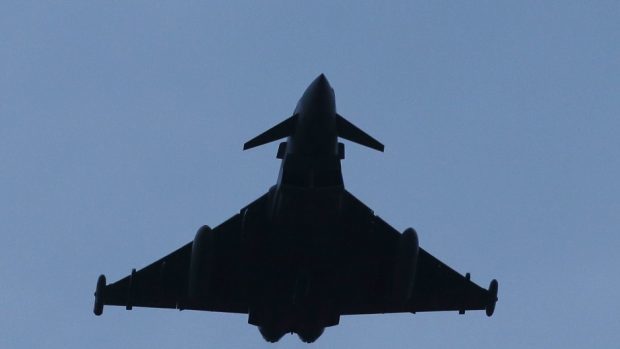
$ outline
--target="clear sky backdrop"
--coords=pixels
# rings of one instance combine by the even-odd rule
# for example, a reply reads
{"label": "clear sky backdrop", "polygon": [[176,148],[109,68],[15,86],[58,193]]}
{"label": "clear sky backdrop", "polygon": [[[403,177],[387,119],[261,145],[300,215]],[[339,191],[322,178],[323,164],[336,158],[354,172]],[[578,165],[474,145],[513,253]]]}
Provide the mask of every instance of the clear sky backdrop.
{"label": "clear sky backdrop", "polygon": [[[520,1],[438,2],[236,1],[125,1],[75,2],[3,1],[0,10],[0,348],[242,348],[414,347],[419,348],[612,348],[620,342],[619,298],[620,198],[620,4],[616,1]],[[276,345],[266,344],[246,316],[203,312],[106,307],[101,318],[91,314],[96,277],[104,272],[112,282],[189,242],[201,224],[218,225],[275,183],[279,167],[275,144],[242,153],[242,143],[289,116],[306,86],[320,73],[325,73],[335,90],[339,112],[387,145],[383,154],[348,143],[343,169],[346,187],[400,231],[411,225],[418,230],[421,245],[461,273],[472,272],[472,279],[485,287],[493,277],[500,281],[499,303],[492,319],[483,312],[385,315],[345,317],[310,347],[289,335]]]}

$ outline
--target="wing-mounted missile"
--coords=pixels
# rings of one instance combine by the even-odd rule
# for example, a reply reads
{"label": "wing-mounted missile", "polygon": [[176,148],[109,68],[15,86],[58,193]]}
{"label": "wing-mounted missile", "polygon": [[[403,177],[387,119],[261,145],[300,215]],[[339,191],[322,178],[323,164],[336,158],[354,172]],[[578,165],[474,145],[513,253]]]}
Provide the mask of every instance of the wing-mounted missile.
{"label": "wing-mounted missile", "polygon": [[298,118],[298,114],[295,114],[266,131],[255,137],[244,144],[243,149],[244,150],[250,149],[262,145],[290,136],[295,130],[297,123]]}
{"label": "wing-mounted missile", "polygon": [[382,152],[384,151],[384,145],[357,127],[343,117],[337,113],[337,132],[338,136],[345,139],[368,147]]}

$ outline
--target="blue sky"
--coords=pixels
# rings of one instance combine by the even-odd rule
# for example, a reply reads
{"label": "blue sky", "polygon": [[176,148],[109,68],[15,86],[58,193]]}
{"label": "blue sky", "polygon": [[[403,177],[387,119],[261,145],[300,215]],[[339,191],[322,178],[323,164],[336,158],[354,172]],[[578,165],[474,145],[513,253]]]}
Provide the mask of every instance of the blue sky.
{"label": "blue sky", "polygon": [[[438,347],[518,348],[529,347],[612,347],[620,341],[618,257],[620,218],[620,119],[620,3],[609,1],[349,2],[167,2],[153,1],[60,2],[6,1],[0,8],[0,299],[0,348],[202,347]],[[325,73],[335,90],[339,112],[387,145],[383,154],[348,143],[343,169],[347,188],[399,230],[415,226],[423,247],[462,273],[471,271],[473,280],[484,286],[494,277],[500,281],[500,299],[494,316],[488,319],[483,312],[345,317],[310,346],[289,335],[276,345],[267,345],[245,316],[198,312],[106,307],[102,318],[91,314],[96,277],[103,272],[113,281],[190,241],[199,225],[217,225],[275,184],[278,168],[275,144],[242,153],[242,143],[290,115],[304,88],[320,73]]]}

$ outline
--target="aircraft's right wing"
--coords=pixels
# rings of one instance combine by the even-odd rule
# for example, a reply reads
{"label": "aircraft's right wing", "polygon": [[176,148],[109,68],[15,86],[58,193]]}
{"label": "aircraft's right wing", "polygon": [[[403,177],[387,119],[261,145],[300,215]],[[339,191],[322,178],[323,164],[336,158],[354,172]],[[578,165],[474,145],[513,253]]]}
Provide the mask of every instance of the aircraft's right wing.
{"label": "aircraft's right wing", "polygon": [[[192,251],[192,241],[186,244],[177,250],[139,270],[133,270],[131,274],[113,283],[106,285],[106,280],[102,274],[99,278],[95,295],[95,315],[101,315],[104,305],[125,306],[129,311],[133,307],[168,308],[189,309],[237,313],[247,313],[248,309],[246,289],[243,285],[245,280],[244,267],[241,263],[241,236],[243,216],[237,214],[212,230],[216,247],[216,254],[219,267],[215,269],[213,277],[214,281],[218,286],[213,294],[209,294],[208,299],[199,300],[193,300],[188,297],[188,286],[190,266]],[[252,210],[260,210],[266,205],[267,193],[244,208]]]}
{"label": "aircraft's right wing", "polygon": [[[127,311],[135,307],[191,309],[239,313],[247,313],[247,302],[242,288],[237,287],[240,282],[240,266],[236,258],[240,251],[234,249],[239,236],[241,222],[240,215],[236,215],[212,230],[219,244],[227,254],[234,257],[227,260],[227,274],[218,279],[220,294],[216,295],[217,299],[208,299],[203,302],[197,303],[188,297],[188,281],[190,262],[192,251],[192,241],[168,255],[139,270],[135,270],[129,275],[109,285],[105,285],[105,278],[100,277],[97,288],[96,297],[95,314],[100,315],[104,305],[126,306]],[[98,301],[101,305],[98,312],[97,305]]]}
{"label": "aircraft's right wing", "polygon": [[398,244],[401,234],[380,218],[351,194],[347,193],[346,202],[351,222],[349,225],[355,230],[352,235],[357,241],[349,253],[352,266],[343,278],[349,278],[344,286],[345,294],[341,303],[341,315],[411,312],[442,311],[458,311],[463,314],[466,310],[486,310],[489,317],[493,313],[497,296],[497,281],[493,280],[488,290],[482,288],[470,280],[469,275],[464,276],[455,271],[420,247],[413,291],[410,301],[405,304],[395,303],[388,297],[395,257],[393,252]]}

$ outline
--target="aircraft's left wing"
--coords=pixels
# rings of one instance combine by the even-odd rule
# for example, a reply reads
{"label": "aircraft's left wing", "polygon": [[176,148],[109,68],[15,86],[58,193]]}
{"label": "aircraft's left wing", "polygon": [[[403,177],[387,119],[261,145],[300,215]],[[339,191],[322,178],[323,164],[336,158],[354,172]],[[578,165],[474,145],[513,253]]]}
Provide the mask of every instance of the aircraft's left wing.
{"label": "aircraft's left wing", "polygon": [[[393,267],[393,254],[362,252],[363,258],[351,261],[357,266],[363,266],[363,272],[367,274],[351,278],[352,287],[347,288],[347,297],[343,297],[341,308],[341,315],[437,311],[458,311],[463,314],[466,310],[485,310],[489,316],[493,313],[497,296],[497,281],[493,280],[487,291],[470,280],[469,274],[461,275],[423,249],[419,248],[415,280],[410,300],[403,304],[397,303],[386,297],[381,285],[390,284]],[[358,244],[366,251],[393,251],[393,247],[398,245],[401,234],[380,218],[348,192],[346,198],[347,205],[351,211],[351,219],[354,223]],[[366,280],[383,280],[379,285]],[[350,253],[354,256],[359,253]]]}

